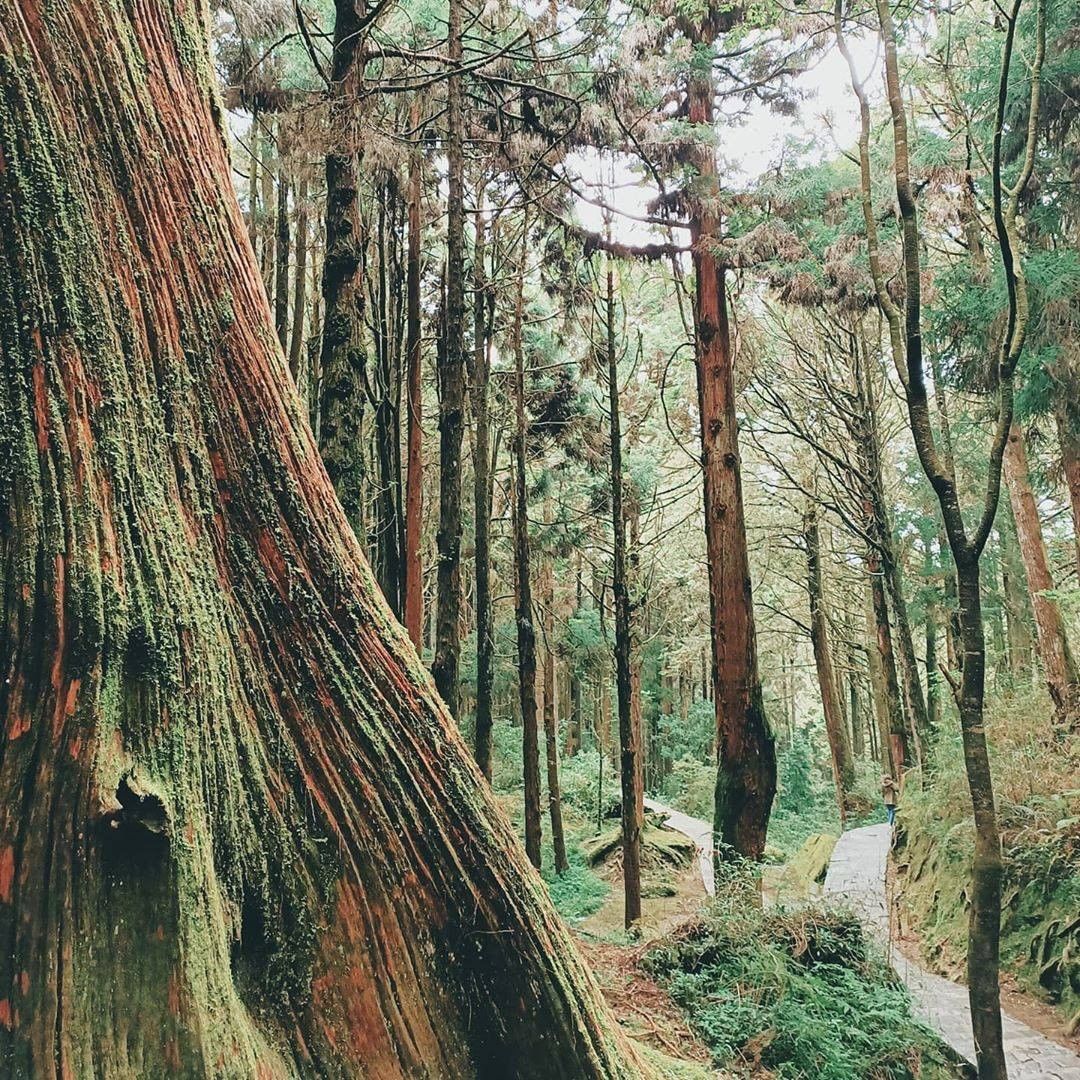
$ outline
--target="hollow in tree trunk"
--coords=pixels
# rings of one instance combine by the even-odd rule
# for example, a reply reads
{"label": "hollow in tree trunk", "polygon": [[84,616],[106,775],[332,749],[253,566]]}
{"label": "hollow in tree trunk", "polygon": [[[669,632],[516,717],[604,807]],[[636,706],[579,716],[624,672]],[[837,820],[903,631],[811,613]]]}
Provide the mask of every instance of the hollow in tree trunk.
{"label": "hollow in tree trunk", "polygon": [[[6,729],[0,767],[0,1060],[7,1076],[504,1077],[508,1060],[520,1077],[639,1077],[645,1069],[619,1031],[405,637],[385,607],[321,462],[289,377],[235,197],[200,5],[13,2],[0,6],[0,556],[5,569],[0,634],[0,712]],[[130,243],[115,243],[119,220],[131,223]]]}

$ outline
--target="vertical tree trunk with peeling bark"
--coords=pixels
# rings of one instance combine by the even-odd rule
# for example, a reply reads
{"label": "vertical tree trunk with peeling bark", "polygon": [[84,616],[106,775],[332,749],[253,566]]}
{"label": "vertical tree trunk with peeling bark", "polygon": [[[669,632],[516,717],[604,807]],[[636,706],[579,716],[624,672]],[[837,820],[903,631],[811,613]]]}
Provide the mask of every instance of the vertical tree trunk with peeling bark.
{"label": "vertical tree trunk with peeling bark", "polygon": [[1022,430],[1017,423],[1012,423],[1004,455],[1004,472],[1034,614],[1039,654],[1058,723],[1068,725],[1075,719],[1080,698],[1077,670],[1068,642],[1063,619],[1056,601],[1048,594],[1054,587],[1038,512],[1030,481],[1027,457]]}
{"label": "vertical tree trunk with peeling bark", "polygon": [[695,150],[696,190],[690,225],[696,283],[694,305],[695,345],[702,451],[705,529],[709,576],[714,688],[717,723],[717,777],[715,791],[714,831],[719,859],[728,851],[754,859],[762,858],[776,783],[775,741],[766,716],[759,673],[740,469],[733,366],[725,277],[714,248],[722,236],[717,202],[719,191],[716,163],[711,141],[714,88],[710,70],[692,74],[688,89],[690,122],[705,132]]}
{"label": "vertical tree trunk with peeling bark", "polygon": [[822,702],[827,737],[829,745],[838,806],[842,825],[849,810],[855,783],[855,773],[851,747],[834,671],[829,641],[821,570],[820,535],[815,505],[809,500],[803,519],[803,537],[807,555],[807,579],[811,626],[811,639]]}
{"label": "vertical tree trunk with peeling bark", "polygon": [[355,69],[361,29],[353,0],[335,0],[335,21],[331,67],[333,132],[339,144],[325,157],[326,203],[322,289],[323,311],[318,384],[318,432],[320,453],[348,519],[363,544],[366,540],[363,529],[365,466],[363,452],[363,424],[365,392],[364,291],[363,287],[362,236],[357,186],[358,151],[353,138],[354,125],[350,120],[357,75]]}
{"label": "vertical tree trunk with peeling bark", "polygon": [[307,201],[308,187],[307,177],[301,174],[297,181],[295,198],[297,211],[295,249],[295,261],[293,299],[293,315],[288,354],[290,372],[295,383],[299,386],[303,359],[306,297],[307,293],[308,207]]}
{"label": "vertical tree trunk with peeling bark", "polygon": [[473,427],[474,517],[475,551],[475,591],[477,670],[474,746],[476,761],[486,778],[491,779],[494,666],[494,632],[490,582],[491,572],[490,533],[493,492],[489,406],[490,354],[490,333],[488,315],[489,291],[486,280],[486,223],[482,212],[477,212],[475,220],[475,238],[473,260],[473,357],[470,374]]}
{"label": "vertical tree trunk with peeling bark", "polygon": [[275,330],[284,354],[289,355],[288,340],[289,322],[288,315],[289,297],[288,293],[289,279],[289,268],[291,241],[289,215],[289,186],[284,155],[279,153],[277,176],[277,195],[275,221],[275,249],[274,308]]}
{"label": "vertical tree trunk with peeling bark", "polygon": [[[13,2],[0,7],[0,560],[5,568],[0,636],[0,712],[5,728],[0,770],[0,1059],[8,1076],[254,1076],[505,1077],[507,1061],[521,1077],[638,1077],[647,1072],[616,1026],[406,639],[380,599],[292,391],[240,210],[229,188],[229,166],[200,5]],[[116,221],[129,222],[129,243],[116,244]]]}
{"label": "vertical tree trunk with peeling bark", "polygon": [[605,337],[609,411],[613,539],[613,594],[615,613],[615,632],[614,651],[619,724],[622,846],[625,928],[630,929],[641,918],[641,836],[644,816],[640,708],[635,701],[636,682],[633,670],[633,611],[628,578],[626,524],[617,353],[615,337],[615,311],[613,267],[610,255],[607,260],[605,307]]}
{"label": "vertical tree trunk with peeling bark", "polygon": [[526,467],[526,425],[523,326],[524,286],[524,265],[526,257],[527,227],[523,235],[518,276],[513,331],[515,409],[513,522],[519,696],[522,720],[524,811],[526,853],[535,867],[541,867],[541,814],[539,748],[538,744],[536,635],[532,607],[530,542],[528,532],[528,497]]}
{"label": "vertical tree trunk with peeling bark", "polygon": [[[406,263],[406,340],[405,345],[407,376],[406,398],[408,419],[404,546],[404,624],[415,647],[420,650],[423,631],[423,587],[421,553],[421,537],[423,522],[422,369],[421,315],[420,279],[421,275],[421,240],[422,156],[419,147],[413,147],[410,153],[408,171],[408,235]],[[411,125],[415,130],[419,121],[419,106],[414,102],[410,113]]]}
{"label": "vertical tree trunk with peeling bark", "polygon": [[462,63],[462,0],[449,0],[447,50],[451,71],[447,83],[447,209],[445,306],[442,330],[444,337],[439,374],[440,494],[437,558],[436,636],[432,672],[437,689],[456,719],[459,709],[460,613],[461,606],[462,450],[466,388],[464,333],[464,134]]}
{"label": "vertical tree trunk with peeling bark", "polygon": [[1074,537],[1074,552],[1077,570],[1080,575],[1080,419],[1076,403],[1071,400],[1072,395],[1067,391],[1059,397],[1055,410],[1055,421],[1065,481],[1069,494]]}
{"label": "vertical tree trunk with peeling bark", "polygon": [[[549,552],[545,552],[542,575],[543,579],[544,629],[545,647],[543,685],[543,726],[545,741],[545,756],[552,843],[556,873],[561,875],[569,869],[562,815],[561,786],[559,776],[559,755],[555,634],[555,584],[553,560]],[[550,522],[550,513],[545,513],[546,522]]]}

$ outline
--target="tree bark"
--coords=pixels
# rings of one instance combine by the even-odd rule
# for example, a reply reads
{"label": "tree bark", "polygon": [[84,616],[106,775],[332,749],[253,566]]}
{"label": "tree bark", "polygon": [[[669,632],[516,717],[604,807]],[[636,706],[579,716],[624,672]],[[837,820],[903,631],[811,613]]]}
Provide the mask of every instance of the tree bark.
{"label": "tree bark", "polygon": [[711,141],[715,94],[710,70],[689,78],[689,120],[703,132],[701,144],[694,148],[698,190],[690,224],[696,287],[694,303],[695,342],[704,489],[704,513],[709,576],[714,695],[717,723],[717,777],[715,791],[714,829],[718,859],[730,852],[756,860],[763,856],[769,817],[776,788],[776,744],[765,713],[759,672],[741,482],[733,367],[724,272],[713,247],[721,238],[721,224],[715,204],[718,194],[717,168]]}
{"label": "tree bark", "polygon": [[485,777],[491,780],[492,700],[494,673],[494,639],[490,576],[491,569],[490,536],[492,497],[492,473],[488,385],[490,378],[488,307],[489,292],[485,274],[485,222],[483,214],[478,212],[475,219],[473,323],[474,350],[470,378],[474,436],[473,443],[475,561],[475,596],[477,651],[477,679],[474,748],[476,760]]}
{"label": "tree bark", "polygon": [[1077,575],[1080,575],[1080,419],[1075,414],[1078,408],[1067,389],[1057,399],[1054,412],[1064,475],[1069,494],[1074,536],[1074,551]]}
{"label": "tree bark", "polygon": [[289,217],[289,185],[287,177],[284,155],[279,154],[277,174],[277,182],[275,264],[274,297],[275,330],[284,354],[289,355],[288,339],[289,325],[288,313],[289,299],[288,291],[291,239]]}
{"label": "tree bark", "polygon": [[518,276],[513,332],[513,346],[515,369],[515,403],[513,535],[514,539],[519,694],[522,719],[525,842],[528,856],[535,867],[541,867],[541,812],[536,677],[537,672],[535,628],[533,618],[531,587],[531,556],[528,529],[528,502],[526,468],[526,443],[527,431],[525,407],[524,352],[522,333],[524,295],[524,267],[526,247],[524,237]]}
{"label": "tree bark", "polygon": [[549,810],[555,869],[557,874],[563,874],[569,869],[562,816],[561,791],[559,776],[558,722],[556,702],[556,678],[555,619],[554,615],[555,591],[554,569],[550,552],[545,552],[543,575],[545,657],[543,683],[543,719]]}
{"label": "tree bark", "polygon": [[[423,586],[421,552],[421,537],[423,522],[422,363],[420,277],[421,273],[421,230],[422,154],[417,146],[410,151],[408,178],[408,238],[406,276],[406,318],[407,410],[408,414],[404,552],[404,623],[415,648],[420,649],[423,633]],[[417,127],[420,108],[414,103],[410,114],[412,127]]]}
{"label": "tree bark", "polygon": [[1004,472],[1034,613],[1039,653],[1049,692],[1054,705],[1056,722],[1067,726],[1075,718],[1080,694],[1077,671],[1067,638],[1064,623],[1056,601],[1048,594],[1054,587],[1037,508],[1031,486],[1023,432],[1015,422],[1010,429],[1004,457]]}
{"label": "tree bark", "polygon": [[307,295],[308,215],[308,189],[307,178],[302,172],[297,182],[295,198],[297,210],[295,249],[295,264],[293,298],[293,315],[288,354],[290,371],[298,388],[300,384],[305,339],[304,335]]}
{"label": "tree bark", "polygon": [[811,639],[822,702],[827,739],[829,743],[836,794],[842,825],[850,808],[855,782],[855,771],[850,742],[833,667],[825,612],[820,553],[820,533],[815,506],[812,501],[808,501],[803,520],[803,537],[807,555],[807,578],[811,626]]}
{"label": "tree bark", "polygon": [[[619,1031],[406,640],[386,609],[316,451],[273,334],[273,320],[234,195],[200,5],[14,2],[0,8],[0,561],[5,568],[0,633],[0,712],[5,728],[0,770],[0,1059],[11,1076],[449,1077],[529,1077],[638,1077],[646,1070]],[[116,221],[130,222],[130,243],[116,244]]]}
{"label": "tree bark", "polygon": [[332,89],[331,102],[337,145],[325,158],[326,198],[322,288],[323,314],[319,367],[319,449],[329,475],[349,521],[362,543],[366,543],[363,526],[365,470],[363,440],[366,359],[364,333],[363,244],[357,186],[358,159],[350,116],[355,106],[356,56],[360,40],[360,21],[352,0],[335,0],[335,22],[331,71]]}
{"label": "tree bark", "polygon": [[615,613],[615,641],[614,646],[620,744],[621,817],[624,895],[624,925],[629,930],[641,918],[641,835],[644,815],[643,798],[644,794],[641,755],[641,715],[634,701],[635,682],[633,674],[633,612],[628,579],[626,527],[623,484],[622,444],[615,323],[614,280],[612,262],[608,255],[606,266],[605,325],[609,408],[613,538],[613,594]]}
{"label": "tree bark", "polygon": [[436,638],[432,672],[438,691],[456,718],[459,711],[460,614],[461,602],[461,533],[462,448],[465,402],[464,302],[464,183],[462,55],[462,0],[449,0],[447,53],[451,71],[447,83],[447,127],[446,148],[448,175],[446,254],[446,302],[442,327],[444,338],[439,376],[440,490],[437,580]]}

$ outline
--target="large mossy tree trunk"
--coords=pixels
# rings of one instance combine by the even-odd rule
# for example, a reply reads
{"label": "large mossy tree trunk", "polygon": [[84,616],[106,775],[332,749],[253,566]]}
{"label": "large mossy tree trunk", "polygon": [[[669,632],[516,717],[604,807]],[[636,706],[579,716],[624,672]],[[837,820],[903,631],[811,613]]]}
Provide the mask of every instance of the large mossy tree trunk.
{"label": "large mossy tree trunk", "polygon": [[[711,631],[713,653],[712,676],[717,724],[717,773],[714,804],[714,834],[719,858],[728,853],[761,859],[777,780],[775,740],[766,716],[759,671],[740,467],[733,364],[724,270],[715,251],[721,237],[718,176],[712,137],[715,89],[710,68],[696,65],[688,85],[689,119],[701,132],[693,163],[697,172],[690,226],[696,284],[694,302],[695,352],[701,434],[705,529],[709,580]],[[702,47],[710,47],[721,27],[703,24],[693,28],[694,40]]]}
{"label": "large mossy tree trunk", "polygon": [[0,7],[0,553],[4,569],[0,661],[0,1074],[22,1077],[475,1077],[598,1077],[638,1077],[645,1071],[621,1036],[401,629],[390,617],[327,476],[288,375],[244,223],[234,196],[200,5],[13,2]]}

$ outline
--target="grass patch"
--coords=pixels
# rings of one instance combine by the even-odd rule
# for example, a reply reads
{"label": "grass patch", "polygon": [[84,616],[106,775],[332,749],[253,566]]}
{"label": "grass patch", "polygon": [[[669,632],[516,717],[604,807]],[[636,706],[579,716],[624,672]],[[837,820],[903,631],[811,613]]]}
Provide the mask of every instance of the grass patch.
{"label": "grass patch", "polygon": [[756,903],[756,883],[737,877],[721,885],[722,896],[703,917],[688,924],[647,952],[642,964],[670,993],[721,1067],[767,1068],[780,1080],[925,1080],[957,1076],[934,1034],[912,1017],[909,996],[886,963],[870,949],[854,916],[814,907],[763,911]]}
{"label": "grass patch", "polygon": [[563,875],[557,875],[553,868],[553,859],[549,861],[542,875],[557,910],[568,921],[577,921],[586,918],[600,908],[610,892],[610,886],[590,869],[577,847],[572,852],[568,850],[569,869]]}

